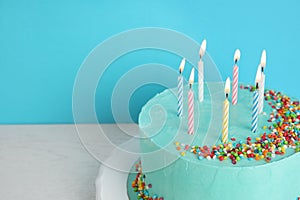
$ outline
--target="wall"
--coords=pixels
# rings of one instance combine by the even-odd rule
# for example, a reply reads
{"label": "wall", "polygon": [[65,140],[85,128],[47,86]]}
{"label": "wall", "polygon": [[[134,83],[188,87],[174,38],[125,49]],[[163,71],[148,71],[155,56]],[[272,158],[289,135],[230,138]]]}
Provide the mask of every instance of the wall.
{"label": "wall", "polygon": [[[295,0],[281,1],[237,1],[233,0],[223,1],[180,1],[176,0],[128,1],[115,0],[105,1],[92,0],[88,1],[70,0],[63,1],[13,0],[1,0],[0,5],[0,124],[33,123],[72,123],[72,92],[76,74],[82,62],[94,47],[109,37],[129,29],[144,27],[162,27],[176,30],[183,33],[200,42],[205,37],[208,42],[207,50],[219,68],[224,79],[232,73],[232,57],[235,49],[240,47],[242,54],[240,62],[240,77],[243,82],[252,83],[254,78],[255,70],[259,62],[261,50],[265,48],[268,54],[267,67],[267,87],[278,89],[296,97],[300,98],[297,79],[299,72],[298,48],[300,44],[299,11],[300,2]],[[120,58],[117,64],[124,66],[123,73],[130,69],[135,65],[153,62],[169,65],[177,69],[180,57],[168,54],[161,54],[157,51],[139,52],[131,58]],[[105,74],[107,87],[98,88],[96,95],[96,111],[102,113],[100,121],[108,123],[114,121],[110,109],[110,102],[111,88],[122,74],[113,72]],[[129,106],[132,118],[136,120],[141,106],[152,96],[164,88],[157,85],[149,85],[139,89],[135,94]]]}

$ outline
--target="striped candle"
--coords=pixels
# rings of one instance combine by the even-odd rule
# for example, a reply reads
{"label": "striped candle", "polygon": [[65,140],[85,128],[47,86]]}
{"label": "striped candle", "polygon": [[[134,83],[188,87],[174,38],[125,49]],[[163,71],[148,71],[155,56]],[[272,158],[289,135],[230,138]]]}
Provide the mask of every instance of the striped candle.
{"label": "striped candle", "polygon": [[261,74],[261,80],[259,84],[260,89],[259,92],[259,101],[258,110],[259,114],[263,113],[264,96],[265,80],[265,76],[263,71]]}
{"label": "striped candle", "polygon": [[178,103],[177,116],[181,117],[182,116],[183,104],[183,76],[180,74],[178,78]]}
{"label": "striped candle", "polygon": [[185,59],[183,58],[180,65],[179,69],[178,84],[178,101],[177,116],[182,117],[183,107],[183,78],[182,74],[184,67],[185,63]]}
{"label": "striped candle", "polygon": [[233,75],[233,84],[232,88],[233,86],[232,91],[232,104],[235,105],[237,104],[238,98],[238,74],[239,69],[237,65],[234,66]]}
{"label": "striped candle", "polygon": [[201,103],[204,99],[204,64],[202,60],[203,57],[205,53],[206,49],[206,40],[203,40],[201,44],[199,52],[200,60],[198,63],[198,98]]}
{"label": "striped candle", "polygon": [[188,93],[188,134],[193,134],[194,132],[194,95],[192,89],[191,87]]}
{"label": "striped candle", "polygon": [[192,89],[192,85],[194,81],[194,67],[191,72],[189,82],[190,88],[188,94],[188,134],[194,134],[194,94]]}
{"label": "striped candle", "polygon": [[222,143],[227,143],[228,141],[228,137],[229,121],[229,102],[228,98],[230,90],[230,80],[228,77],[225,84],[225,88],[224,90],[226,98],[224,101],[223,114],[222,132]]}
{"label": "striped candle", "polygon": [[222,143],[227,143],[228,141],[228,132],[229,116],[229,102],[227,98],[226,98],[224,102],[223,113],[223,119],[222,134]]}
{"label": "striped candle", "polygon": [[257,130],[258,124],[258,102],[259,96],[257,90],[255,90],[253,94],[253,98],[252,113],[252,121],[251,130],[254,134]]}
{"label": "striped candle", "polygon": [[257,70],[256,77],[256,88],[253,94],[252,109],[252,117],[251,130],[254,134],[257,130],[258,124],[258,110],[259,90],[258,92],[259,85],[261,78],[261,69],[259,65]]}
{"label": "striped candle", "polygon": [[235,52],[234,56],[234,60],[235,64],[233,70],[233,77],[232,94],[232,104],[235,105],[237,104],[238,98],[238,83],[239,67],[237,66],[237,62],[240,58],[240,51],[238,48]]}

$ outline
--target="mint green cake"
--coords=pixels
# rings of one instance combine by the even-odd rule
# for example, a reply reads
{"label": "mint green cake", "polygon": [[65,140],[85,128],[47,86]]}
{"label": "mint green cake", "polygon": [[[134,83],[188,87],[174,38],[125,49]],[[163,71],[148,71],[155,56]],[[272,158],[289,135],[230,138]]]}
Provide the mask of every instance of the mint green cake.
{"label": "mint green cake", "polygon": [[[222,124],[222,115],[224,95],[223,90],[224,83],[211,83],[206,85],[204,99],[201,103],[195,98],[195,133],[191,135],[187,135],[187,96],[188,86],[184,90],[183,118],[177,117],[177,99],[176,95],[177,89],[168,89],[152,98],[142,109],[139,118],[139,126],[142,134],[141,145],[142,152],[141,159],[142,168],[138,168],[138,174],[130,175],[128,180],[130,188],[134,190],[129,192],[130,199],[146,199],[153,200],[157,199],[172,200],[194,199],[199,200],[233,200],[237,199],[250,200],[263,199],[282,200],[297,199],[300,195],[300,152],[300,145],[299,132],[300,110],[299,103],[296,99],[290,98],[282,93],[270,90],[265,90],[264,113],[259,115],[258,133],[251,133],[251,119],[252,97],[251,86],[240,86],[238,93],[238,105],[230,105],[229,132],[229,144],[222,144],[220,139]],[[194,86],[195,97],[197,97],[197,85]]]}

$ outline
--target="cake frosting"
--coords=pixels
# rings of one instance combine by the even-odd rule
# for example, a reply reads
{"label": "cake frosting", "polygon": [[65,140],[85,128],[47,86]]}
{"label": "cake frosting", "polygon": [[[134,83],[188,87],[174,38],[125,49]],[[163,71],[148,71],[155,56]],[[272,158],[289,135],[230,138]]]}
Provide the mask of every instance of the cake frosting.
{"label": "cake frosting", "polygon": [[[213,91],[224,95],[222,91],[214,90],[224,83],[214,83],[205,89],[204,102],[195,101],[195,135],[187,135],[187,115],[185,111],[182,118],[177,117],[176,112],[177,104],[176,89],[168,89],[152,98],[142,109],[139,118],[139,124],[142,136],[141,145],[142,152],[141,161],[147,182],[151,184],[151,189],[144,183],[140,190],[147,190],[148,197],[139,197],[139,199],[159,199],[158,195],[152,196],[148,193],[158,194],[167,200],[198,199],[210,200],[249,199],[296,199],[300,194],[300,175],[299,171],[300,161],[300,151],[299,128],[300,113],[299,103],[296,99],[290,98],[278,92],[271,90],[265,91],[264,113],[259,115],[258,129],[257,133],[252,133],[250,128],[251,124],[251,117],[252,97],[251,86],[240,86],[238,104],[230,107],[229,130],[229,143],[224,145],[219,139],[212,145],[207,145],[206,142],[210,136],[207,130],[215,130],[217,135],[221,135],[221,118],[223,106],[222,98],[216,101],[210,101]],[[134,193],[129,195],[131,199],[136,199],[138,195]],[[136,187],[139,180],[135,180],[131,186]],[[216,110],[214,115],[219,117],[212,118],[212,110]],[[187,88],[185,88],[184,97],[187,97]],[[196,83],[193,91],[198,91]],[[186,98],[184,98],[184,105],[187,105]],[[138,174],[142,174],[141,169]]]}

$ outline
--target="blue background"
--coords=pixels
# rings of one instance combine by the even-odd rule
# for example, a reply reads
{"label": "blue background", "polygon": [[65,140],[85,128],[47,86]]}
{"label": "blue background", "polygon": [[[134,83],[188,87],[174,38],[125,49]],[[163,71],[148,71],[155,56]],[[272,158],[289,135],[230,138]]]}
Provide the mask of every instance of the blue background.
{"label": "blue background", "polygon": [[[240,48],[242,54],[240,62],[240,78],[242,82],[252,83],[262,49],[267,49],[267,77],[266,84],[268,88],[275,88],[295,97],[300,98],[298,86],[299,67],[300,23],[300,2],[296,0],[280,1],[263,1],[259,0],[245,1],[178,1],[174,0],[130,1],[113,0],[107,1],[99,1],[91,0],[87,1],[69,0],[62,1],[18,0],[0,0],[0,123],[4,124],[25,123],[72,123],[72,91],[77,71],[85,58],[94,47],[109,37],[123,31],[130,29],[144,27],[162,27],[176,30],[185,34],[200,42],[205,37],[208,42],[207,50],[219,68],[224,79],[232,74],[233,53],[236,48]],[[181,58],[171,55],[166,55],[156,51],[150,52],[139,52],[131,58],[131,64],[126,66],[125,71],[136,65],[152,62],[163,63],[177,68]],[[100,122],[114,122],[109,108],[110,96],[110,89],[121,75],[117,73],[106,73],[108,86],[101,91],[97,91],[96,100],[100,95],[104,98],[96,104],[97,111],[105,114]],[[141,106],[152,96],[164,88],[153,84],[140,89],[133,95],[130,107],[132,118],[136,120]],[[118,61],[125,65],[129,58]]]}

